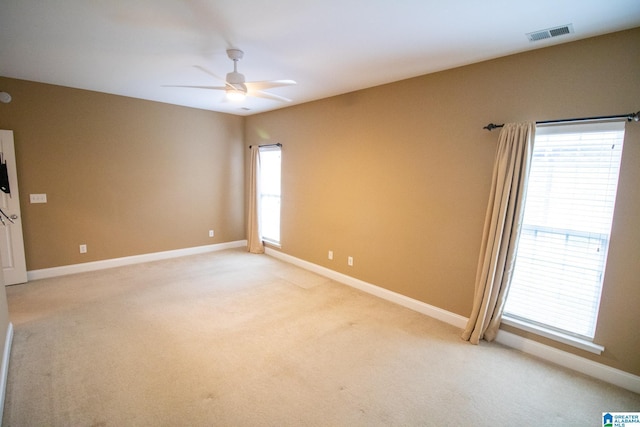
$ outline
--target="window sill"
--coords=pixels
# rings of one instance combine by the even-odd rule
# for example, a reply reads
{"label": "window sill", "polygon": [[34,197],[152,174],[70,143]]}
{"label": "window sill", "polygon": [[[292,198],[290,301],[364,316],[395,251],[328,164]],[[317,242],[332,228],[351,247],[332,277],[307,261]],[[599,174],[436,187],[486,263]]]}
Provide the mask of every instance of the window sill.
{"label": "window sill", "polygon": [[503,324],[510,326],[556,341],[599,355],[604,351],[604,347],[590,341],[555,331],[517,319],[512,318],[505,314],[502,319]]}

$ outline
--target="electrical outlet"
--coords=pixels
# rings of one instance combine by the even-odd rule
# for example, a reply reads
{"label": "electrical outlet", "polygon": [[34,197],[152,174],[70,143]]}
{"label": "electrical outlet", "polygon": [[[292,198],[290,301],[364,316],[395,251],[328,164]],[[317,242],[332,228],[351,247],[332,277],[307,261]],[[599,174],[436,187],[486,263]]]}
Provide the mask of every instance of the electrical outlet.
{"label": "electrical outlet", "polygon": [[209,230],[209,237],[214,237],[214,230]]}
{"label": "electrical outlet", "polygon": [[329,260],[333,260],[333,252],[334,251],[330,250],[328,252],[328,258]]}
{"label": "electrical outlet", "polygon": [[353,266],[354,262],[353,257],[351,256],[349,256],[347,260],[348,266]]}
{"label": "electrical outlet", "polygon": [[87,253],[87,246],[86,244],[82,244],[79,246],[79,250],[81,254]]}

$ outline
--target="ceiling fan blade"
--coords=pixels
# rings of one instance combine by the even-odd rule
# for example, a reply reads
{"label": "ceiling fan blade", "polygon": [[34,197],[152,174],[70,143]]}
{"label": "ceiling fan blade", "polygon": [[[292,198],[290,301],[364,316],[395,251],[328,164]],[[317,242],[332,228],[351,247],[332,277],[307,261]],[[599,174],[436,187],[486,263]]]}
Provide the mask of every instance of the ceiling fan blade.
{"label": "ceiling fan blade", "polygon": [[291,102],[291,99],[285,97],[262,91],[258,90],[250,90],[248,93],[249,97],[250,96],[268,99],[285,102]]}
{"label": "ceiling fan blade", "polygon": [[278,87],[293,85],[298,84],[293,80],[275,80],[271,81],[263,81],[247,82],[245,83],[250,90],[260,90]]}
{"label": "ceiling fan blade", "polygon": [[226,82],[225,79],[217,75],[211,71],[204,67],[198,65],[194,65],[194,67],[217,79],[223,82]]}
{"label": "ceiling fan blade", "polygon": [[163,87],[185,88],[209,89],[212,90],[225,90],[228,88],[225,86],[206,86],[186,85],[163,85]]}

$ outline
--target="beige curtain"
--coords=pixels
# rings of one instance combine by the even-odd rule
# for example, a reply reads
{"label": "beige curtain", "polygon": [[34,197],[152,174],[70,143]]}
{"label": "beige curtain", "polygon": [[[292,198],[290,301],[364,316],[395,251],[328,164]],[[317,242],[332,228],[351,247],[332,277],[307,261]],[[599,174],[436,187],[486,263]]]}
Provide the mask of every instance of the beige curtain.
{"label": "beige curtain", "polygon": [[497,334],[514,266],[518,239],[523,213],[524,199],[532,154],[535,131],[535,122],[505,124],[500,133],[493,174],[491,191],[486,215],[475,286],[475,294],[472,312],[462,337],[475,345],[483,338],[488,341],[494,340]]}
{"label": "beige curtain", "polygon": [[262,240],[260,229],[260,204],[259,200],[260,194],[259,187],[260,165],[259,146],[255,145],[251,147],[250,183],[249,194],[248,217],[247,233],[248,235],[248,251],[252,253],[264,253],[264,246]]}

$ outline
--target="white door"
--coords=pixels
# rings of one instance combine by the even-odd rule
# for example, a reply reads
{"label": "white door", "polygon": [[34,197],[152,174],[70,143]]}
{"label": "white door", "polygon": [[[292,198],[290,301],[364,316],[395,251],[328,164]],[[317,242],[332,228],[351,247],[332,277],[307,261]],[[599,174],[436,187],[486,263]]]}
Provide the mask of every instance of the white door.
{"label": "white door", "polygon": [[[5,281],[5,285],[27,282],[26,264],[24,250],[20,207],[14,146],[13,131],[5,130],[0,130],[0,163],[6,163],[9,194],[0,189],[0,214],[1,218],[0,225],[0,253]],[[0,172],[0,187],[2,187],[2,181]]]}

